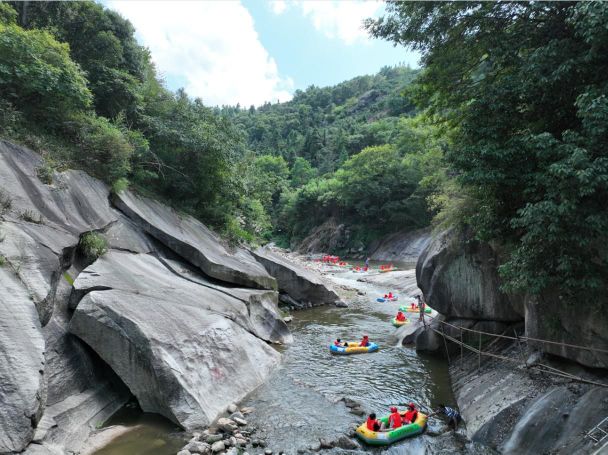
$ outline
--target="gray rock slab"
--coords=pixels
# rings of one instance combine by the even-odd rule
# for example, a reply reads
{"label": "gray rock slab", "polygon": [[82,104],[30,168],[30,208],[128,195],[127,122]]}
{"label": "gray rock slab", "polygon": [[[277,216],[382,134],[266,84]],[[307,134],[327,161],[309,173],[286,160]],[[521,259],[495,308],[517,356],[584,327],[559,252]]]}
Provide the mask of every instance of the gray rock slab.
{"label": "gray rock slab", "polygon": [[297,301],[313,302],[313,304],[334,304],[340,302],[339,296],[314,273],[296,264],[273,252],[268,247],[258,249],[253,253],[255,257],[277,281],[280,292],[284,292]]}
{"label": "gray rock slab", "polygon": [[184,258],[201,269],[206,274],[215,279],[244,286],[265,289],[276,289],[276,282],[254,258],[249,251],[237,247],[230,249],[224,246],[222,240],[202,223],[188,215],[182,215],[165,205],[153,200],[136,195],[129,191],[123,191],[113,199],[115,205],[145,231]]}
{"label": "gray rock slab", "polygon": [[45,361],[44,357],[45,345],[36,309],[27,291],[13,273],[5,267],[0,267],[0,288],[2,292],[0,302],[0,453],[22,451],[33,437],[34,429],[42,413],[46,397],[44,375]]}
{"label": "gray rock slab", "polygon": [[372,243],[368,249],[368,256],[372,260],[381,261],[402,262],[415,263],[423,250],[426,248],[431,240],[431,233],[429,228],[410,231],[403,231],[394,233],[384,237]]}
{"label": "gray rock slab", "polygon": [[524,319],[523,301],[521,297],[508,295],[500,291],[501,284],[497,269],[499,262],[499,255],[490,245],[472,240],[467,241],[453,231],[447,231],[435,237],[421,254],[417,263],[416,274],[418,285],[423,292],[429,305],[440,313],[449,317],[502,321],[520,321]]}
{"label": "gray rock slab", "polygon": [[[232,403],[241,399],[252,390],[261,384],[280,359],[280,355],[264,341],[257,337],[249,319],[249,312],[245,303],[224,293],[186,280],[169,271],[155,257],[111,251],[83,271],[73,285],[85,295],[78,304],[68,330],[93,348],[99,355],[119,376],[137,398],[144,411],[159,413],[189,430],[208,425]],[[97,288],[101,281],[109,290],[85,290]]]}

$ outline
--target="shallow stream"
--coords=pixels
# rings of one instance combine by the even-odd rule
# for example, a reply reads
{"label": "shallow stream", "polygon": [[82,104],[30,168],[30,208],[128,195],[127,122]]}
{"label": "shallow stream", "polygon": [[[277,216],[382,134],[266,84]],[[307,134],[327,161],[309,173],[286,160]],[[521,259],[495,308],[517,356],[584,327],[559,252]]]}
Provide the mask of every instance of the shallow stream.
{"label": "shallow stream", "polygon": [[[389,406],[413,402],[425,409],[441,403],[454,403],[445,361],[417,354],[414,349],[387,345],[385,340],[396,330],[390,322],[400,305],[412,302],[411,296],[400,292],[416,293],[414,273],[392,272],[403,278],[393,289],[382,289],[391,274],[364,274],[336,269],[328,274],[336,284],[353,288],[347,292],[349,308],[321,307],[294,313],[290,326],[296,342],[282,349],[284,356],[281,366],[275,370],[267,382],[248,397],[240,404],[256,408],[246,419],[258,430],[253,437],[265,440],[268,447],[276,453],[283,451],[289,454],[317,446],[321,437],[331,441],[348,431],[354,424],[362,422],[365,417],[353,415],[340,399],[345,398],[356,400],[368,412],[375,412],[380,415],[388,413]],[[489,452],[450,434],[435,437],[427,435],[398,443],[386,449],[386,453],[461,453],[480,454]],[[381,346],[377,353],[348,356],[334,356],[329,353],[328,345],[337,338],[350,341],[360,339],[364,333]],[[137,453],[123,449],[129,445],[129,433],[122,436],[122,443],[114,441],[97,455],[124,455]],[[391,290],[400,296],[399,302],[377,303],[376,298]],[[159,446],[146,453],[157,455],[175,454],[175,449],[167,444],[166,450]],[[444,426],[441,420],[431,419],[429,428],[433,434]],[[264,449],[247,449],[250,454],[262,453]],[[365,449],[377,452],[383,449]],[[136,439],[144,442],[140,434]],[[369,282],[357,281],[361,278]]]}

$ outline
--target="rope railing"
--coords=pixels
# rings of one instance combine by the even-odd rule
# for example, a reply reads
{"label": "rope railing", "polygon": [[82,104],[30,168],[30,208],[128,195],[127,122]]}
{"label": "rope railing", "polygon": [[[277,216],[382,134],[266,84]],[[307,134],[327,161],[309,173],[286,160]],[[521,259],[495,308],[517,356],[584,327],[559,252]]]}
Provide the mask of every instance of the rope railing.
{"label": "rope railing", "polygon": [[[436,321],[442,324],[449,326],[458,330],[470,332],[489,336],[517,341],[527,341],[565,346],[576,349],[586,350],[595,352],[599,352],[604,354],[608,354],[608,350],[599,348],[576,345],[568,343],[545,340],[525,336],[515,337],[500,334],[496,334],[463,327],[459,327],[444,321]],[[426,315],[425,318],[436,320],[434,317]]]}
{"label": "rope railing", "polygon": [[[437,321],[444,325],[450,326],[460,331],[460,340],[445,333],[442,326],[441,331],[433,327],[428,326],[432,331],[442,336],[448,358],[448,363],[451,363],[448,348],[446,343],[446,339],[460,346],[461,358],[461,369],[463,360],[463,349],[473,352],[479,356],[478,369],[481,365],[481,356],[488,357],[524,366],[537,369],[544,373],[550,374],[566,378],[572,380],[602,387],[608,388],[608,384],[580,377],[545,364],[537,363],[529,365],[524,358],[516,359],[502,355],[481,350],[481,334],[486,335],[497,339],[501,338],[520,342],[532,340],[542,342],[547,340],[539,340],[527,337],[513,337],[501,334],[495,334],[457,326],[443,321]],[[480,334],[479,343],[479,349],[465,343],[462,338],[462,331],[465,331]],[[577,348],[590,349],[581,346],[565,344]],[[603,352],[608,352],[600,349],[591,349]],[[436,321],[431,315],[426,317]],[[425,327],[427,326],[426,321],[423,320]],[[561,344],[563,343],[550,342],[556,344]]]}

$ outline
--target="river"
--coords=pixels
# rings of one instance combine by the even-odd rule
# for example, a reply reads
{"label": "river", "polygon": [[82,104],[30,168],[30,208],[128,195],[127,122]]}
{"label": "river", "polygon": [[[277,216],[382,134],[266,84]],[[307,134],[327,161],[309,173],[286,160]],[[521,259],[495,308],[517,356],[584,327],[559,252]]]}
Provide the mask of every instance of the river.
{"label": "river", "polygon": [[[418,354],[414,349],[387,345],[386,341],[395,330],[390,321],[401,304],[408,303],[416,292],[415,275],[411,266],[405,270],[383,274],[361,274],[327,267],[324,274],[339,287],[349,304],[349,308],[321,307],[293,313],[293,322],[289,323],[295,339],[293,344],[282,348],[283,362],[273,373],[267,382],[248,396],[241,404],[256,409],[247,419],[257,430],[253,438],[262,438],[274,453],[282,451],[290,454],[318,446],[319,438],[334,440],[365,418],[353,415],[340,399],[345,398],[356,400],[368,412],[373,411],[380,415],[388,412],[389,406],[413,402],[425,409],[441,403],[454,404],[446,362],[439,359]],[[125,434],[97,453],[101,455],[174,454],[179,435],[168,428],[139,422],[139,434]],[[440,432],[444,425],[441,420],[431,419],[428,434],[396,444],[383,451],[390,454],[447,453],[487,454],[488,450],[470,443],[458,435],[429,436]],[[364,333],[381,346],[377,353],[348,356],[330,355],[328,346],[334,339],[359,340]],[[378,303],[375,298],[391,290],[401,296],[398,302]],[[142,451],[138,450],[139,445],[152,437],[156,442],[154,446]],[[249,449],[249,453],[261,453],[262,449]],[[150,433],[149,437],[142,436],[146,431]],[[383,449],[365,449],[376,452]],[[339,448],[330,452],[340,452]]]}

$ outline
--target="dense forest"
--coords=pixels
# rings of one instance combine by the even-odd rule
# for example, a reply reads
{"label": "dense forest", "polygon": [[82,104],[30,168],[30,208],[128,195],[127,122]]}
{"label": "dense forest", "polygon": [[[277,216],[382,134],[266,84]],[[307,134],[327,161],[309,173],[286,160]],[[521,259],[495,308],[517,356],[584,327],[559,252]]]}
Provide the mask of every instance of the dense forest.
{"label": "dense forest", "polygon": [[109,182],[116,192],[127,185],[152,194],[205,221],[235,241],[257,242],[269,240],[292,246],[325,221],[335,219],[353,229],[352,241],[364,244],[385,233],[430,225],[461,228],[482,240],[501,242],[507,259],[500,269],[507,289],[535,292],[554,286],[571,293],[601,290],[608,271],[608,253],[606,249],[608,182],[608,4],[600,2],[465,2],[448,3],[387,1],[386,17],[365,21],[371,35],[421,51],[422,70],[388,66],[375,75],[362,76],[328,88],[311,87],[295,93],[291,102],[253,107],[208,107],[183,92],[169,92],[157,74],[148,51],[136,43],[131,23],[95,2],[0,2],[0,135],[37,149],[45,158],[39,177],[52,184],[52,170],[78,166]]}

